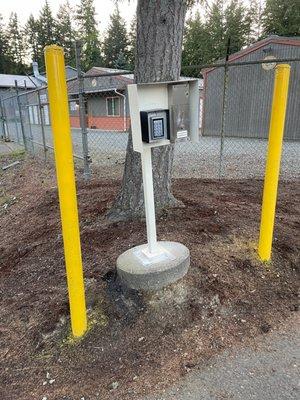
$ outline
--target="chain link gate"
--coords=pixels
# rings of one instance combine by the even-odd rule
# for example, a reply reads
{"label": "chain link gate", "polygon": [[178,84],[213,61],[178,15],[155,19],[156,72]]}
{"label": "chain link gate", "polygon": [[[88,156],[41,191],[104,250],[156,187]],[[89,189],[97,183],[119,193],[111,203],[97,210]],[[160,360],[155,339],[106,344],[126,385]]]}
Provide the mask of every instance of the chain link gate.
{"label": "chain link gate", "polygon": [[[246,62],[222,62],[205,66],[192,66],[192,72],[204,77],[199,82],[200,105],[199,144],[193,144],[186,142],[177,143],[174,150],[173,178],[179,178],[230,179],[263,178],[274,73],[272,69],[264,69],[263,65],[271,62],[250,60]],[[121,177],[123,170],[130,127],[130,120],[127,97],[127,85],[134,82],[134,75],[129,71],[95,67],[85,73],[81,72],[80,59],[80,47],[77,43],[77,69],[74,76],[67,80],[70,110],[70,123],[72,132],[73,152],[76,164],[82,170],[85,177],[90,178],[92,169],[103,176]],[[0,101],[0,131],[3,140],[11,140],[22,146],[31,154],[46,160],[52,160],[53,145],[47,87],[43,86],[34,90],[25,90],[16,85],[14,91]],[[281,179],[294,179],[300,176],[300,124],[297,103],[300,107],[300,58],[285,58],[277,61],[290,63],[292,67],[290,94],[287,117],[286,132],[283,150]],[[188,76],[191,67],[183,67],[182,75]]]}

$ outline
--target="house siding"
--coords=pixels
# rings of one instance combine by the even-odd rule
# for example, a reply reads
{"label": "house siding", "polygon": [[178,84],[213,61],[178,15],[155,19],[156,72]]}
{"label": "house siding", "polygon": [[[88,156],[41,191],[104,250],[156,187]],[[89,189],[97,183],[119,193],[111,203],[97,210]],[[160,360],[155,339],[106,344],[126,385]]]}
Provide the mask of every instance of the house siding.
{"label": "house siding", "polygon": [[[224,122],[224,135],[231,137],[258,138],[267,138],[268,134],[274,81],[274,70],[265,71],[260,64],[230,67],[228,69]],[[203,122],[203,135],[212,136],[220,136],[222,120],[224,73],[224,68],[216,68],[205,73],[205,92]],[[300,140],[300,61],[298,62],[290,62],[291,72],[284,139],[295,140]],[[262,50],[271,46],[273,55],[277,58],[300,58],[300,46],[275,43],[268,43],[256,50],[241,57],[237,61],[249,61],[262,60],[267,54]]]}

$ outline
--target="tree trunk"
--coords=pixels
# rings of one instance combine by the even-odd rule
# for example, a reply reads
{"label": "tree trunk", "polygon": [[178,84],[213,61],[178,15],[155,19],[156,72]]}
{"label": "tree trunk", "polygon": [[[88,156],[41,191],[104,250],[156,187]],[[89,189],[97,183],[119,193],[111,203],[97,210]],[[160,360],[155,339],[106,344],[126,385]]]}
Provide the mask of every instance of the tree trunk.
{"label": "tree trunk", "polygon": [[[136,83],[176,80],[180,78],[182,42],[186,7],[186,0],[139,0],[137,8],[137,31],[136,52],[135,79]],[[129,219],[144,216],[143,186],[140,154],[133,151],[131,134],[129,134],[123,178],[121,190],[113,206],[107,215],[112,220]],[[171,191],[171,177],[174,149],[173,144],[152,149],[152,156],[154,180],[154,188],[156,211],[158,212],[163,209],[178,204]]]}

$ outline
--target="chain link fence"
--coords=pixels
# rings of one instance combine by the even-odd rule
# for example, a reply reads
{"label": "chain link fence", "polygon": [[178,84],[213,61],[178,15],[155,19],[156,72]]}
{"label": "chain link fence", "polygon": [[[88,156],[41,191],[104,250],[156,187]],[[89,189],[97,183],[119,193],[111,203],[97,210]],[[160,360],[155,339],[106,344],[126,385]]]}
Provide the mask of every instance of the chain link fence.
{"label": "chain link fence", "polygon": [[[175,145],[173,177],[187,177],[221,179],[263,178],[265,163],[274,78],[274,65],[268,62],[250,61],[241,63],[229,63],[217,64],[204,68],[193,66],[193,72],[198,71],[198,75],[203,77],[199,82],[199,92],[200,96],[199,143],[181,142]],[[133,82],[134,76],[127,71],[119,71],[98,67],[93,68],[86,74],[81,73],[79,61],[77,76],[67,81],[68,88],[74,159],[86,178],[94,171],[105,176],[120,177],[122,173],[130,127],[130,121],[127,91],[127,85]],[[14,92],[1,99],[0,108],[0,133],[2,140],[14,141],[25,148],[27,152],[45,161],[51,161],[53,157],[53,147],[47,87],[21,91],[17,83]],[[287,180],[298,179],[300,174],[300,59],[279,60],[291,64],[291,76],[282,161],[281,178]],[[183,75],[188,76],[189,68],[183,68]]]}

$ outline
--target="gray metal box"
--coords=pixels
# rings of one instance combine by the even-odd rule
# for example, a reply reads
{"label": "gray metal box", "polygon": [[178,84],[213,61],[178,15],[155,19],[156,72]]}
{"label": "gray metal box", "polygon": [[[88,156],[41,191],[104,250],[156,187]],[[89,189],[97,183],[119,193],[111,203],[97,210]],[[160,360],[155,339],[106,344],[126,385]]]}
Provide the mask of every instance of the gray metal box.
{"label": "gray metal box", "polygon": [[189,83],[183,83],[175,84],[169,86],[169,97],[171,129],[170,130],[170,141],[172,142],[181,141],[186,141],[189,137],[190,125],[189,94]]}

